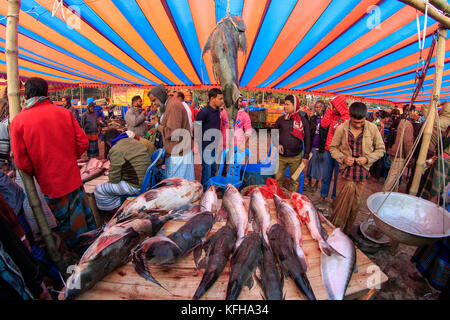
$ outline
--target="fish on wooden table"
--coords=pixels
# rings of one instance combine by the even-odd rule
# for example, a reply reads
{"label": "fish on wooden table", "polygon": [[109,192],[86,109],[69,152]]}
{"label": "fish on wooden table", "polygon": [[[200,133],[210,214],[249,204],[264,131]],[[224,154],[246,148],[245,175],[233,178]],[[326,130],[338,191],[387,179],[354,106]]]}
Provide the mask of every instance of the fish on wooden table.
{"label": "fish on wooden table", "polygon": [[236,232],[232,227],[225,225],[206,241],[202,248],[205,252],[205,257],[197,263],[197,257],[195,257],[195,262],[199,269],[205,269],[202,279],[192,299],[196,300],[200,299],[203,295],[215,282],[222,273],[230,256],[233,252],[236,239]]}
{"label": "fish on wooden table", "polygon": [[298,218],[306,225],[310,232],[313,239],[317,241],[320,249],[322,253],[328,256],[335,252],[334,248],[331,247],[327,241],[328,235],[326,231],[321,224],[319,215],[312,202],[305,196],[294,192],[291,195],[291,200],[298,215]]}
{"label": "fish on wooden table", "polygon": [[196,248],[202,249],[198,246],[205,242],[205,238],[212,228],[214,221],[214,214],[211,212],[202,212],[192,218],[176,231],[167,237],[161,236],[149,237],[133,250],[133,263],[135,270],[141,277],[158,285],[164,288],[151,274],[150,266],[168,266],[173,264]]}
{"label": "fish on wooden table", "polygon": [[270,210],[268,205],[259,189],[255,189],[252,193],[250,197],[249,214],[249,220],[253,222],[252,227],[253,225],[253,230],[260,233],[266,243],[268,244],[267,231],[269,230],[271,221]]}
{"label": "fish on wooden table", "polygon": [[327,293],[330,300],[343,300],[349,282],[355,269],[356,261],[356,249],[351,239],[337,227],[331,234],[328,239],[327,242],[341,254],[333,253],[329,256],[322,254],[321,257],[321,272],[324,285]]}
{"label": "fish on wooden table", "polygon": [[306,274],[306,270],[300,260],[296,252],[296,247],[292,236],[286,229],[285,227],[279,224],[275,224],[270,228],[268,235],[270,246],[280,266],[284,276],[290,276],[294,281],[298,289],[310,300],[316,300],[314,293]]}
{"label": "fish on wooden table", "polygon": [[243,198],[237,189],[233,185],[229,184],[226,187],[224,195],[222,201],[222,207],[226,212],[228,216],[227,223],[236,229],[237,235],[236,248],[238,248],[242,242],[248,230],[248,210],[246,206]]}
{"label": "fish on wooden table", "polygon": [[209,36],[202,50],[202,59],[205,53],[210,52],[214,76],[216,81],[220,83],[224,96],[225,104],[229,120],[236,119],[237,108],[237,102],[240,95],[238,69],[238,51],[246,52],[247,48],[246,38],[245,34],[246,28],[244,21],[240,16],[231,16],[223,19],[218,23]]}
{"label": "fish on wooden table", "polygon": [[283,300],[283,288],[284,280],[283,276],[277,266],[276,260],[271,248],[270,249],[269,243],[262,242],[262,257],[261,261],[259,265],[260,274],[260,278],[254,276],[263,291],[264,299],[269,300]]}
{"label": "fish on wooden table", "polygon": [[109,169],[109,160],[100,160],[95,158],[91,158],[88,162],[81,167],[80,172],[81,178],[83,183],[87,182],[96,178],[102,175],[107,168]]}
{"label": "fish on wooden table", "polygon": [[191,181],[181,178],[169,178],[160,182],[152,189],[140,195],[130,202],[125,206],[117,211],[117,212],[110,221],[110,223],[115,223],[124,220],[130,215],[137,212],[167,212],[178,207],[198,201],[201,197],[203,193],[203,188],[200,182],[196,181]]}
{"label": "fish on wooden table", "polygon": [[292,237],[294,241],[296,252],[306,272],[307,268],[307,260],[302,248],[302,238],[301,223],[295,211],[287,202],[276,195],[274,195],[274,201],[276,209],[277,218],[279,223],[285,226],[286,229]]}
{"label": "fish on wooden table", "polygon": [[200,204],[203,208],[203,210],[209,211],[215,213],[218,211],[219,207],[218,203],[218,199],[216,191],[215,186],[211,185],[207,190],[208,191],[204,192],[200,202]]}
{"label": "fish on wooden table", "polygon": [[65,299],[70,299],[90,289],[104,277],[118,267],[125,264],[130,260],[132,249],[148,236],[152,236],[158,232],[166,222],[172,219],[179,213],[175,213],[160,217],[156,215],[149,215],[145,217],[128,220],[111,226],[106,225],[103,231],[100,235],[85,252],[78,263],[74,268],[72,275],[69,277],[64,293]]}
{"label": "fish on wooden table", "polygon": [[227,287],[226,300],[237,300],[243,286],[247,285],[251,289],[253,285],[253,275],[262,257],[262,253],[261,249],[262,239],[258,233],[254,232],[246,235],[240,246],[236,250],[231,258],[230,265],[230,275]]}

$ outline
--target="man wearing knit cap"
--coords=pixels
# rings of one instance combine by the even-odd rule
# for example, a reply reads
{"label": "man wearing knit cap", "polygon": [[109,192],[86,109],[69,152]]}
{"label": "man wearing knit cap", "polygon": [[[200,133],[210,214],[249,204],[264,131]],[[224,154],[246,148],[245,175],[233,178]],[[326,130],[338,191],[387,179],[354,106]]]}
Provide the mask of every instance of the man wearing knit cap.
{"label": "man wearing knit cap", "polygon": [[347,120],[350,120],[349,111],[345,96],[337,96],[328,103],[328,107],[321,122],[319,132],[320,137],[319,152],[324,154],[324,164],[323,177],[321,181],[321,202],[324,202],[328,196],[330,187],[331,180],[334,173],[334,182],[332,194],[332,199],[335,199],[336,195],[336,190],[339,171],[339,163],[331,156],[329,148],[333,138],[336,128]]}
{"label": "man wearing knit cap", "polygon": [[184,178],[188,180],[195,180],[193,161],[193,156],[191,148],[192,144],[192,137],[190,129],[190,124],[187,112],[181,103],[178,98],[168,96],[165,86],[161,84],[151,89],[148,95],[152,105],[157,107],[161,113],[161,122],[156,129],[161,133],[165,151],[166,163],[166,178],[177,177]]}
{"label": "man wearing knit cap", "polygon": [[[307,168],[308,161],[311,148],[311,144],[309,122],[305,117],[301,116],[299,112],[300,104],[297,96],[289,95],[285,99],[285,105],[284,107],[285,115],[280,116],[275,123],[274,128],[279,130],[279,167],[275,177],[281,187],[282,186],[287,167],[288,167],[291,175],[296,171],[302,162],[305,164],[305,168]],[[297,192],[299,187],[299,181],[291,179],[288,190]]]}

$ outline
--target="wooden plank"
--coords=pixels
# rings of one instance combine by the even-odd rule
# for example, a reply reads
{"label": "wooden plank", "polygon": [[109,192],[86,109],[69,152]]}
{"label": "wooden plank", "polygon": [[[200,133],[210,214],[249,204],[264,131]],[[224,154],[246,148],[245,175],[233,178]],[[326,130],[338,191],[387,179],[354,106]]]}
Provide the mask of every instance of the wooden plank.
{"label": "wooden plank", "polygon": [[109,179],[107,175],[102,175],[98,177],[85,183],[84,184],[85,193],[94,193],[95,188],[97,185],[109,182]]}
{"label": "wooden plank", "polygon": [[[174,299],[178,300],[191,299],[203,275],[203,270],[196,270],[192,254],[190,254],[170,267],[152,267],[152,274],[169,292],[155,284],[145,280],[136,273],[131,262],[117,269],[107,276],[89,291],[79,296],[79,300],[104,299],[146,299],[150,300],[159,299]],[[366,296],[388,280],[387,276],[365,255],[357,248],[357,272],[353,274],[346,293],[346,299],[356,299]],[[302,226],[303,242],[303,249],[308,261],[308,267],[307,276],[317,299],[322,300],[328,299],[322,280],[320,268],[320,252],[317,242],[313,240],[306,226]],[[221,300],[225,298],[229,275],[229,262],[225,269],[214,285],[208,290],[202,298],[206,300],[215,299]],[[291,278],[286,278],[284,285],[284,290],[287,300],[305,300],[306,298],[297,288]],[[258,300],[262,299],[260,288],[255,284],[252,289],[245,287],[238,298],[242,300]],[[177,230],[186,222],[180,221],[169,221],[164,227],[167,235]],[[272,223],[276,223],[275,207],[272,200],[268,200]],[[216,222],[210,234],[211,235],[223,226],[225,222]],[[334,230],[327,223],[322,224],[329,234]]]}

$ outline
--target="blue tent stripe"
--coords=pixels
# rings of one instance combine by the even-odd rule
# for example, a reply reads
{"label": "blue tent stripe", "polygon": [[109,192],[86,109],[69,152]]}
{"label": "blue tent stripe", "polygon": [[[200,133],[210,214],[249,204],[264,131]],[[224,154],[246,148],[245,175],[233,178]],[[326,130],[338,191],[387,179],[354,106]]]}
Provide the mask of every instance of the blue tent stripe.
{"label": "blue tent stripe", "polygon": [[[359,53],[335,67],[297,86],[300,87],[307,88],[314,84],[324,80],[350,68],[384,51],[397,44],[403,40],[417,34],[416,20],[415,20],[397,31],[363,51]],[[404,56],[417,52],[418,48],[417,44],[414,43],[400,50],[408,48],[410,52],[404,52]],[[320,87],[325,85],[321,84],[318,86],[312,86],[315,88]],[[422,15],[419,19],[424,19]]]}
{"label": "blue tent stripe", "polygon": [[[116,7],[120,10],[122,14],[129,22],[137,32],[161,60],[172,72],[175,75],[186,85],[192,85],[193,83],[182,71],[159,38],[144,14],[135,0],[112,0]],[[153,67],[152,68],[156,71],[151,71],[159,78],[167,84],[173,84],[173,82],[168,79]]]}
{"label": "blue tent stripe", "polygon": [[[74,79],[66,77],[59,76],[52,74],[36,70],[26,67],[19,66],[19,69],[29,71],[38,74],[49,76],[65,80],[75,81],[79,82],[79,80]],[[0,64],[6,65],[6,62],[0,60]]]}
{"label": "blue tent stripe", "polygon": [[65,22],[57,18],[53,18],[50,12],[33,0],[28,0],[22,3],[22,10],[24,11],[31,10],[35,6],[39,7],[34,10],[39,12],[39,21],[65,37],[73,41],[93,53],[124,71],[147,83],[153,83],[153,82],[126,65],[113,56],[79,33],[76,30],[68,28]]}
{"label": "blue tent stripe", "polygon": [[194,22],[191,13],[188,0],[167,0],[167,4],[169,7],[180,34],[187,50],[191,58],[192,63],[198,74],[202,77],[205,84],[211,84],[205,65],[201,61],[201,50]]}
{"label": "blue tent stripe", "polygon": [[[333,92],[344,94],[351,94],[352,92],[356,92],[370,89],[379,88],[384,86],[402,82],[405,81],[413,80],[415,79],[415,75],[414,73],[411,73],[403,75],[397,77],[385,80],[380,81],[378,82],[353,89],[343,91],[339,89],[330,91]],[[427,73],[427,75],[431,75],[435,73],[435,69],[434,67],[430,67]],[[449,67],[448,63],[447,65],[444,65],[444,70],[447,70]]]}
{"label": "blue tent stripe", "polygon": [[[91,77],[96,80],[93,81],[98,81],[106,83],[108,82],[107,80],[78,70],[62,64],[56,61],[54,61],[31,51],[26,49],[19,46],[19,50],[37,56],[42,59],[48,61],[48,62],[56,64],[62,67],[61,71],[62,70],[65,72],[67,72],[66,68],[67,69],[71,70],[75,73],[73,74],[79,73],[80,76],[85,77]],[[6,43],[6,40],[0,37],[0,42],[5,43]],[[35,60],[39,62],[38,63],[42,64],[44,62],[37,60]],[[50,64],[54,69],[55,66]],[[26,59],[33,59],[30,57]]]}
{"label": "blue tent stripe", "polygon": [[87,22],[93,27],[108,40],[113,43],[125,53],[142,66],[158,78],[164,81],[170,81],[163,75],[146,60],[141,56],[105,22],[82,0],[65,0],[66,3],[71,6],[80,6],[80,11],[82,14],[82,18]]}
{"label": "blue tent stripe", "polygon": [[[106,83],[103,81],[101,81],[97,79],[90,76],[88,76],[75,72],[64,69],[38,60],[27,56],[22,54],[18,54],[19,59],[22,59],[36,64],[50,68],[66,73],[83,78],[98,82],[101,82]],[[0,48],[0,52],[6,53],[5,52],[5,48],[1,47]],[[75,80],[78,81],[80,80]]]}
{"label": "blue tent stripe", "polygon": [[[289,76],[278,84],[276,87],[279,88],[286,86],[300,77],[309,72],[319,65],[324,61],[331,59],[335,55],[360,38],[370,30],[367,27],[373,18],[370,14],[366,14],[365,16],[324,49]],[[396,1],[386,1],[379,6],[380,18],[380,23],[387,19],[401,9],[404,5],[403,3]]]}
{"label": "blue tent stripe", "polygon": [[[225,17],[227,13],[227,0],[217,0],[215,1],[216,13],[216,23],[218,23],[221,19]],[[244,1],[245,0],[231,0],[230,3],[230,16],[235,16],[233,15],[242,16]]]}
{"label": "blue tent stripe", "polygon": [[[316,90],[325,86],[334,84],[353,78],[370,71],[394,62],[408,55],[415,53],[417,48],[415,43],[414,43],[404,48],[396,51],[392,53],[374,61],[362,66],[326,82],[318,86],[311,87],[310,90]],[[432,38],[428,37],[425,41],[425,48],[429,48],[432,42]],[[294,87],[298,89],[298,86]]]}
{"label": "blue tent stripe", "polygon": [[[319,90],[324,87],[330,85],[352,78],[367,72],[383,66],[396,61],[407,56],[417,53],[417,57],[418,56],[417,43],[413,43],[399,50],[393,52],[387,55],[355,69],[316,86],[309,87],[308,90]],[[429,48],[432,42],[432,37],[430,36],[426,38],[424,49]],[[412,65],[405,68],[402,68],[402,70],[409,69],[415,69],[417,65]],[[431,62],[435,62],[435,57],[431,58]],[[384,78],[388,75],[383,75]],[[447,56],[449,52],[447,52],[446,55]]]}
{"label": "blue tent stripe", "polygon": [[257,87],[267,87],[272,85],[277,79],[281,77],[304,56],[318,43],[349,13],[350,13],[359,2],[359,0],[333,0],[319,18],[309,31],[296,47],[279,67],[264,81]]}
{"label": "blue tent stripe", "polygon": [[255,41],[251,55],[248,60],[247,65],[242,75],[240,83],[241,86],[247,86],[256,73],[268,54],[273,45],[277,39],[279,34],[283,28],[297,2],[292,0],[286,0],[282,1],[272,1],[269,7],[263,23]]}
{"label": "blue tent stripe", "polygon": [[[23,34],[25,36],[43,44],[59,52],[77,60],[93,67],[106,73],[130,83],[137,84],[135,81],[130,80],[98,66],[62,48],[40,36],[29,30],[19,25],[18,29],[19,33]],[[0,14],[0,23],[6,26],[6,19],[2,20],[4,16]]]}

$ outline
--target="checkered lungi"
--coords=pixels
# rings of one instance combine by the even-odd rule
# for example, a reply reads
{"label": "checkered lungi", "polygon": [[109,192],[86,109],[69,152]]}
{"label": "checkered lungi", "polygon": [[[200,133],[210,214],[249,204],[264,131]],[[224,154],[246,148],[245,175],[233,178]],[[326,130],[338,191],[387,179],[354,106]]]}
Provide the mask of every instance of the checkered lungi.
{"label": "checkered lungi", "polygon": [[98,140],[89,140],[89,146],[88,144],[87,154],[88,158],[94,158],[99,156],[99,149]]}
{"label": "checkered lungi", "polygon": [[80,235],[96,228],[96,223],[91,209],[89,206],[88,202],[83,186],[82,186],[72,192],[62,197],[56,198],[45,196],[45,199],[57,221],[58,230],[61,234],[62,239],[68,247],[76,252],[81,256],[83,252],[88,248],[81,246],[79,238]]}

